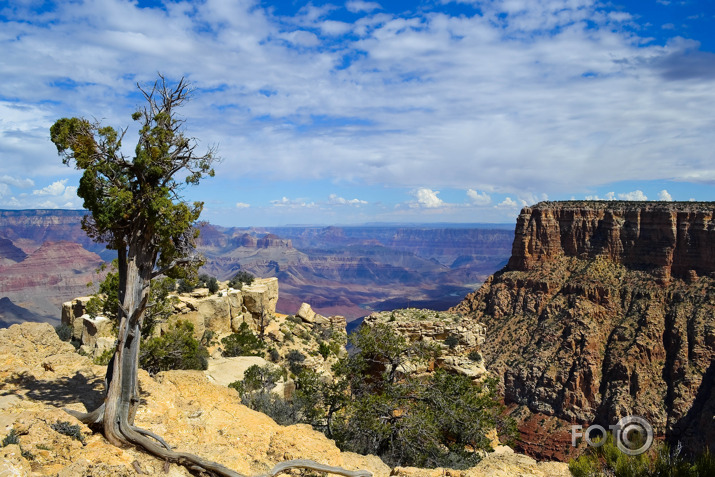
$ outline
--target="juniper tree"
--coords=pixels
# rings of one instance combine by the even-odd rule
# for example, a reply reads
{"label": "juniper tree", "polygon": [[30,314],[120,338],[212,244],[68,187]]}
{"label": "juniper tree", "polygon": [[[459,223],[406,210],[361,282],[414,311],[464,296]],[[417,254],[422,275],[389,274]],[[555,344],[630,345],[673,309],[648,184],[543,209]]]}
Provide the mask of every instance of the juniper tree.
{"label": "juniper tree", "polygon": [[[184,134],[184,121],[177,116],[177,111],[189,98],[192,89],[184,79],[172,86],[162,75],[150,88],[138,87],[147,103],[131,116],[139,125],[138,142],[131,158],[122,152],[122,142],[127,129],[119,130],[82,118],[61,118],[50,129],[51,139],[64,163],[83,171],[77,192],[89,213],[82,219],[82,227],[90,237],[117,252],[118,294],[118,335],[115,353],[108,369],[108,387],[104,405],[89,414],[76,415],[85,423],[102,424],[105,437],[116,446],[135,445],[165,460],[225,476],[241,475],[221,465],[190,454],[173,451],[160,437],[134,426],[134,419],[139,401],[137,379],[141,330],[145,317],[152,279],[162,275],[173,278],[193,278],[201,261],[194,247],[199,230],[194,226],[204,205],[200,202],[188,203],[181,195],[185,186],[198,184],[202,178],[214,175],[213,164],[218,160],[213,148],[198,154],[197,141]],[[309,462],[300,461],[280,464],[271,473],[277,473],[292,467],[305,467],[350,475],[354,473]]]}

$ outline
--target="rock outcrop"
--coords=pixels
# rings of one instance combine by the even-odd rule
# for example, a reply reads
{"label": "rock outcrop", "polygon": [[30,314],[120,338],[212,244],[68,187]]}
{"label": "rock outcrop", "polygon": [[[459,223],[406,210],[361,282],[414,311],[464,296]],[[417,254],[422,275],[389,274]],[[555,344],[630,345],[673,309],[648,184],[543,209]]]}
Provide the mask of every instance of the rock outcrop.
{"label": "rock outcrop", "polygon": [[701,449],[706,443],[715,451],[715,324],[715,280],[710,276],[715,270],[715,204],[668,203],[568,202],[539,204],[523,209],[518,219],[512,257],[507,267],[487,280],[480,289],[466,298],[455,310],[486,324],[488,339],[482,347],[488,370],[501,376],[506,401],[521,422],[521,448],[534,455],[563,459],[573,454],[569,425],[599,424],[607,428],[628,414],[646,417],[659,436],[684,443],[691,450]]}
{"label": "rock outcrop", "polygon": [[562,255],[581,258],[605,257],[615,263],[622,264],[633,270],[644,270],[659,278],[688,278],[715,273],[715,208],[712,203],[638,202],[614,201],[574,201],[570,202],[545,202],[523,209],[517,220],[514,243],[507,269],[524,271],[532,269],[538,264]]}
{"label": "rock outcrop", "polygon": [[[13,429],[17,434],[19,443],[0,448],[0,475],[23,475],[72,477],[80,475],[90,477],[152,475],[166,475],[170,477],[187,477],[191,475],[184,467],[165,463],[133,448],[120,449],[109,444],[99,433],[95,433],[60,408],[65,407],[81,410],[94,407],[101,403],[105,367],[94,366],[89,359],[75,353],[72,346],[59,340],[51,326],[45,323],[27,323],[0,330],[0,385],[3,391],[0,401],[0,435],[5,436]],[[540,477],[566,477],[570,474],[564,464],[538,463],[528,457],[511,453],[506,449],[487,455],[479,465],[468,470],[396,468],[392,470],[378,458],[340,451],[331,440],[306,425],[280,426],[268,417],[242,406],[235,390],[207,382],[203,373],[195,371],[172,371],[161,373],[154,379],[140,369],[141,402],[135,421],[137,425],[161,435],[179,451],[190,452],[215,461],[246,475],[262,474],[284,459],[306,458],[350,469],[367,469],[376,477],[401,476],[506,477],[525,475]],[[74,437],[60,433],[52,427],[61,421],[79,428]]]}
{"label": "rock outcrop", "polygon": [[418,342],[431,343],[440,347],[441,353],[435,362],[425,364],[422,368],[413,368],[412,364],[408,364],[406,372],[424,372],[436,368],[443,368],[476,380],[480,379],[486,375],[483,360],[479,351],[485,340],[486,329],[484,325],[474,320],[464,319],[463,315],[422,309],[403,309],[386,312],[374,313],[366,317],[363,322],[363,326],[373,327],[378,323],[387,325],[410,342]]}

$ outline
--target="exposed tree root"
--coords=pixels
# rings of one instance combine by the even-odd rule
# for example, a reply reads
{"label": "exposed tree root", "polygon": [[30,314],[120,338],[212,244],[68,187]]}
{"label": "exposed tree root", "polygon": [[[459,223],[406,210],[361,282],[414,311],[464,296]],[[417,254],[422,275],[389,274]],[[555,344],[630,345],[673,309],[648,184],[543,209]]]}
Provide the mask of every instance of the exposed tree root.
{"label": "exposed tree root", "polygon": [[[127,444],[142,449],[163,460],[182,465],[193,471],[207,472],[222,477],[247,477],[215,462],[204,459],[192,454],[174,451],[164,439],[150,431],[130,425],[127,421],[121,418],[119,428]],[[267,473],[255,477],[273,477],[281,473],[295,468],[299,468],[351,477],[373,477],[369,471],[351,471],[338,467],[321,464],[311,460],[298,459],[279,463]],[[100,424],[104,417],[104,404],[91,413],[82,413],[68,409],[66,411],[87,425]]]}

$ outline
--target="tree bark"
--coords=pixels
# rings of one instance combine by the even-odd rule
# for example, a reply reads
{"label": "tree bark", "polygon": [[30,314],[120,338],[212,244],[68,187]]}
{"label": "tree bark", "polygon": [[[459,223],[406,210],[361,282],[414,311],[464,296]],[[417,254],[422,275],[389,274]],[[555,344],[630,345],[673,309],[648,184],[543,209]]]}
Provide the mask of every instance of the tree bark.
{"label": "tree bark", "polygon": [[[88,414],[83,414],[67,411],[88,425],[102,422],[105,436],[110,443],[119,447],[136,446],[168,462],[178,463],[194,471],[201,471],[224,477],[244,477],[244,476],[218,463],[206,460],[192,454],[173,451],[162,438],[148,431],[134,427],[134,419],[139,402],[138,389],[138,372],[141,326],[149,294],[149,286],[153,270],[145,265],[155,263],[157,257],[147,257],[145,252],[149,247],[144,248],[140,245],[132,245],[128,250],[119,248],[119,303],[120,301],[118,340],[105,401],[100,408]],[[321,472],[327,472],[352,477],[371,477],[372,473],[365,471],[350,471],[337,467],[328,466],[308,460],[296,460],[279,463],[266,475],[271,477],[282,472],[295,468],[303,468]]]}

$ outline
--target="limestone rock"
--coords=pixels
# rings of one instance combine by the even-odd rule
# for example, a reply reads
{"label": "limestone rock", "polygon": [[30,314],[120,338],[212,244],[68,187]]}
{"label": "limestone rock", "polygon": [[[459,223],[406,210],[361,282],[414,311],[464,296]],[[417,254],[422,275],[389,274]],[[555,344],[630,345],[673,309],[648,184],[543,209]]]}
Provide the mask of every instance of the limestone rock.
{"label": "limestone rock", "polygon": [[316,313],[315,312],[308,303],[302,303],[296,315],[301,318],[305,322],[311,324],[327,324],[331,322],[328,319]]}
{"label": "limestone rock", "polygon": [[71,326],[73,330],[73,338],[77,340],[81,340],[83,331],[83,321],[81,317],[86,314],[86,305],[92,297],[79,297],[70,301],[64,302],[61,309],[61,322],[66,325]]}
{"label": "limestone rock", "polygon": [[265,359],[255,356],[241,356],[237,357],[222,357],[217,359],[211,358],[208,363],[208,369],[204,371],[210,382],[224,386],[236,381],[242,380],[245,372],[250,366],[257,365],[261,367],[269,364]]}
{"label": "limestone rock", "polygon": [[243,296],[244,305],[248,311],[252,313],[255,317],[259,317],[263,313],[270,315],[274,314],[276,309],[276,305],[278,298],[278,279],[274,277],[269,278],[257,278],[251,285],[247,285],[242,288],[241,292]]}

